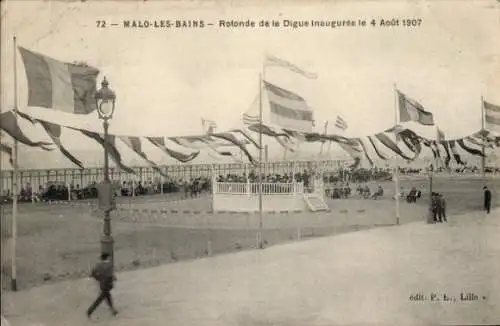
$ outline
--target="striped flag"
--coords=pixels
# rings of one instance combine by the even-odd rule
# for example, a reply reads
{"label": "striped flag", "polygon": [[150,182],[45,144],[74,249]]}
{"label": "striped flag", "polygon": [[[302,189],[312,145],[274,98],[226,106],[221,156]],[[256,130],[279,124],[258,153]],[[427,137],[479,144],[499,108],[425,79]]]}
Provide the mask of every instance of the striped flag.
{"label": "striped flag", "polygon": [[397,91],[398,98],[398,102],[400,117],[400,122],[405,122],[414,121],[419,123],[423,125],[427,125],[431,126],[434,125],[434,121],[433,114],[425,109],[420,103],[412,99],[401,92]]}
{"label": "striped flag", "polygon": [[267,82],[264,82],[264,86],[267,91],[271,114],[270,113],[271,122],[276,124],[284,128],[304,132],[311,132],[313,127],[313,113],[303,98],[297,94],[279,87]]}
{"label": "striped flag", "polygon": [[346,122],[341,116],[337,115],[335,126],[339,129],[343,130],[344,132],[348,127],[348,126]]}
{"label": "striped flag", "polygon": [[485,126],[487,130],[496,131],[496,132],[500,132],[500,106],[484,101],[483,102],[485,121]]}
{"label": "striped flag", "polygon": [[247,113],[244,113],[243,116],[243,121],[245,125],[249,125],[258,124],[260,123],[260,120],[258,115],[254,116]]}
{"label": "striped flag", "polygon": [[313,79],[317,79],[317,74],[309,72],[308,72],[289,62],[276,57],[268,55],[265,61],[264,66],[273,66],[286,68],[293,72],[297,73],[307,78]]}
{"label": "striped flag", "polygon": [[47,56],[33,52],[19,46],[19,50],[24,64],[28,85],[28,106],[40,107],[52,109],[75,114],[87,114],[92,112],[96,109],[96,105],[94,97],[96,90],[96,79],[99,73],[98,69],[82,64],[65,63],[51,58]]}

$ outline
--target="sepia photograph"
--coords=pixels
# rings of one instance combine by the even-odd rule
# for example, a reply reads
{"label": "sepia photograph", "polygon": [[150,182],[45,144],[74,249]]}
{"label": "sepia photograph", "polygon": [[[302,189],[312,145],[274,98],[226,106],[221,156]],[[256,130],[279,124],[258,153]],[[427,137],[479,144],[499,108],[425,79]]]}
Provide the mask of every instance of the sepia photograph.
{"label": "sepia photograph", "polygon": [[166,325],[217,326],[444,325],[500,325],[500,0],[366,0],[308,1],[214,0],[210,1],[132,0],[1,0],[0,152],[1,326]]}

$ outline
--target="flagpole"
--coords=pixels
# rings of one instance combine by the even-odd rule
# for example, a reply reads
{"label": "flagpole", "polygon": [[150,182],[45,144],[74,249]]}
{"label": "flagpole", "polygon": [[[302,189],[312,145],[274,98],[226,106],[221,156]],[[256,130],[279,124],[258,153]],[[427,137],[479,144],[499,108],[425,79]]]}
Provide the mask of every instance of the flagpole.
{"label": "flagpole", "polygon": [[[395,187],[396,219],[396,224],[399,225],[400,223],[400,198],[399,187],[400,189],[399,182],[399,166],[397,163],[397,158],[395,155],[395,160],[394,179]],[[398,135],[396,131],[396,126],[397,126],[399,122],[398,109],[398,104],[397,87],[395,83],[394,83],[395,107],[395,126],[394,124],[396,139],[396,145],[398,141]]]}
{"label": "flagpole", "polygon": [[[13,185],[13,195],[12,222],[12,245],[11,249],[12,251],[11,255],[12,263],[11,288],[12,291],[17,291],[17,276],[16,253],[17,229],[18,201],[18,177],[19,173],[18,168],[18,142],[14,137],[13,156],[13,166],[14,170]],[[17,78],[17,40],[15,35],[13,38],[14,67],[14,108],[17,113],[18,107],[18,101]]]}
{"label": "flagpole", "polygon": [[259,206],[259,223],[258,242],[257,244],[259,249],[263,248],[262,230],[263,228],[263,213],[262,182],[262,151],[263,147],[262,142],[262,130],[263,116],[262,95],[263,77],[265,74],[265,65],[263,65],[263,70],[259,77],[259,127],[260,125],[259,132],[259,196],[258,200]]}
{"label": "flagpole", "polygon": [[486,153],[485,150],[485,135],[484,137],[485,129],[485,123],[484,110],[484,98],[485,97],[481,96],[481,126],[482,146],[482,155],[481,162],[482,176],[485,177]]}
{"label": "flagpole", "polygon": [[[326,121],[324,127],[324,133],[325,137],[327,135],[328,121]],[[323,152],[324,142],[321,143],[320,152],[320,157],[322,156]]]}

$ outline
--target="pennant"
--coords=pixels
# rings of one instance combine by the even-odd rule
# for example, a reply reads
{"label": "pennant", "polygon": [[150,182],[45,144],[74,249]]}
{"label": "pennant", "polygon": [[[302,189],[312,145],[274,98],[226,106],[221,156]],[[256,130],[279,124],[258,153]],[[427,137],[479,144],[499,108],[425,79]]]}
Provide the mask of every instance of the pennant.
{"label": "pennant", "polygon": [[242,129],[233,129],[228,131],[234,133],[238,133],[240,134],[258,149],[260,149],[260,147],[258,143],[244,130]]}
{"label": "pennant", "polygon": [[432,142],[426,139],[422,139],[424,140],[422,141],[424,145],[425,146],[431,149],[431,150],[433,154],[434,159],[437,159],[437,153],[435,149],[432,144]]}
{"label": "pennant", "polygon": [[13,166],[14,166],[13,157],[13,150],[11,146],[7,144],[3,143],[0,143],[0,151],[6,153],[9,157],[9,163]]}
{"label": "pennant", "polygon": [[449,142],[450,149],[453,155],[453,157],[458,164],[463,165],[467,165],[461,159],[461,158],[456,149],[455,140],[454,142],[453,140]]}
{"label": "pennant", "polygon": [[227,151],[221,152],[217,149],[216,142],[213,138],[208,135],[206,136],[199,136],[177,137],[169,137],[168,139],[177,144],[184,147],[197,150],[200,150],[204,149],[212,152],[207,153],[213,158],[220,160],[220,156],[232,156],[232,153]]}
{"label": "pennant", "polygon": [[17,111],[20,116],[29,121],[34,125],[38,123],[42,126],[52,140],[55,145],[56,145],[63,155],[67,157],[70,161],[76,165],[81,169],[84,169],[82,162],[75,157],[63,146],[61,142],[62,126],[45,121],[34,118],[24,113]]}
{"label": "pennant", "polygon": [[402,130],[399,134],[403,142],[411,151],[415,153],[415,155],[412,160],[415,160],[420,155],[421,151],[421,145],[420,138],[417,134],[412,131],[408,129]]}
{"label": "pennant", "polygon": [[375,165],[374,164],[372,160],[369,156],[365,145],[363,141],[359,138],[355,138],[356,141],[361,145],[364,155],[368,161],[371,166]]}
{"label": "pennant", "polygon": [[229,133],[217,133],[210,135],[213,137],[225,140],[237,146],[247,157],[251,164],[257,164],[256,160],[253,157],[248,151],[245,147],[245,144],[237,139],[233,134]]}
{"label": "pennant", "polygon": [[0,114],[0,129],[3,130],[13,138],[21,143],[31,147],[38,147],[44,149],[42,150],[51,151],[52,149],[45,147],[53,144],[45,142],[35,142],[31,140],[24,134],[19,125],[16,114],[12,111],[8,111]]}
{"label": "pennant", "polygon": [[375,141],[374,142],[373,136],[368,136],[368,138],[371,144],[379,158],[381,158],[383,160],[387,160],[388,158],[384,155],[382,153]]}
{"label": "pennant", "polygon": [[166,146],[165,139],[162,137],[147,137],[148,140],[153,144],[159,148],[165,153],[169,156],[179,161],[180,162],[185,163],[191,161],[196,158],[199,154],[201,152],[197,151],[192,153],[188,155],[182,153],[171,149]]}
{"label": "pennant", "polygon": [[439,143],[444,147],[446,153],[446,157],[444,163],[447,168],[449,167],[449,162],[450,164],[451,158],[449,148],[448,141],[444,141]]}
{"label": "pennant", "polygon": [[59,149],[64,156],[81,169],[84,169],[82,162],[75,157],[62,145],[61,141],[62,127],[58,125],[44,121],[39,121],[47,133],[51,138],[54,143]]}
{"label": "pennant", "polygon": [[375,134],[375,138],[378,140],[385,146],[398,155],[404,159],[408,161],[411,161],[412,159],[404,154],[395,142],[391,140],[388,136],[383,133],[377,133],[379,134]]}
{"label": "pennant", "polygon": [[96,105],[94,97],[96,90],[96,80],[99,73],[98,69],[82,64],[74,64],[62,62],[41,54],[33,52],[19,46],[20,52],[24,65],[28,83],[28,106],[42,107],[74,114],[87,114],[92,112],[96,109]]}
{"label": "pennant", "polygon": [[108,142],[105,142],[105,138],[97,133],[89,131],[82,129],[70,128],[79,131],[86,136],[93,139],[100,144],[103,148],[107,147],[108,154],[110,155],[112,159],[119,168],[126,172],[131,174],[135,174],[135,171],[129,167],[123,164],[122,161],[121,155],[115,145],[115,136],[111,135],[108,135]]}
{"label": "pennant", "polygon": [[461,139],[457,140],[458,145],[464,150],[470,154],[483,157],[484,156],[481,150],[479,150],[469,147],[465,144],[464,139]]}
{"label": "pennant", "polygon": [[268,55],[266,58],[264,65],[267,66],[274,66],[286,68],[293,72],[294,72],[303,76],[304,77],[312,79],[316,79],[317,78],[317,74],[309,72],[308,72],[289,62],[274,56]]}
{"label": "pennant", "polygon": [[400,122],[405,122],[414,121],[423,125],[434,125],[433,114],[425,109],[420,103],[410,98],[401,92],[397,91],[399,111],[400,115]]}
{"label": "pennant", "polygon": [[154,170],[164,177],[168,176],[160,169],[156,163],[150,160],[147,156],[142,150],[142,145],[141,141],[139,137],[127,136],[119,136],[120,140],[137,154],[149,164],[152,168]]}
{"label": "pennant", "polygon": [[248,126],[248,129],[252,131],[257,133],[261,133],[264,135],[275,138],[278,143],[283,147],[291,151],[295,151],[295,148],[294,148],[289,135],[285,132],[278,132],[272,128],[266,125],[262,124],[256,124]]}

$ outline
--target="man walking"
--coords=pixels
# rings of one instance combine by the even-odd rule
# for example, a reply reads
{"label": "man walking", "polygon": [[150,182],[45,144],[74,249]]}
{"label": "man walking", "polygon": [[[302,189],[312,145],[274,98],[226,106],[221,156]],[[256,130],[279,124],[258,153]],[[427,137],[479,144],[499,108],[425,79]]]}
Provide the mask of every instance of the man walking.
{"label": "man walking", "polygon": [[484,186],[483,188],[484,192],[484,208],[487,214],[491,213],[490,212],[491,206],[491,191],[486,187],[488,186]]}
{"label": "man walking", "polygon": [[109,258],[109,254],[103,253],[101,256],[101,260],[93,269],[91,275],[94,279],[98,281],[100,286],[100,293],[98,297],[92,305],[88,308],[87,313],[87,317],[89,318],[96,308],[101,304],[103,300],[106,300],[109,307],[113,315],[117,315],[118,311],[114,308],[111,295],[111,290],[113,289],[114,283],[116,280],[113,269],[113,265]]}

